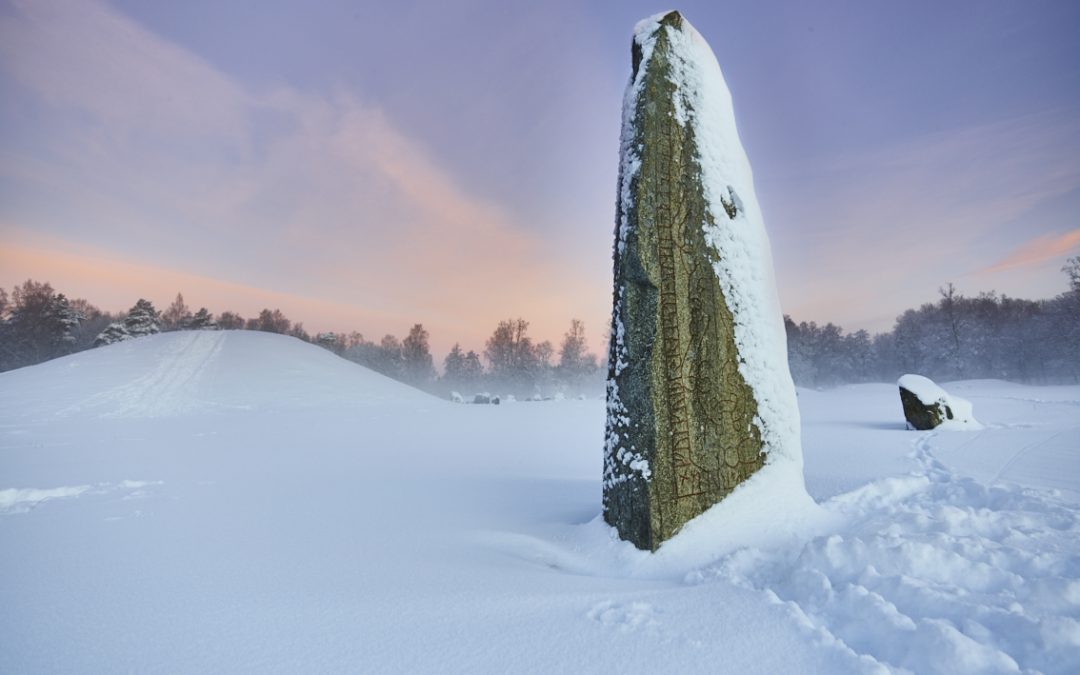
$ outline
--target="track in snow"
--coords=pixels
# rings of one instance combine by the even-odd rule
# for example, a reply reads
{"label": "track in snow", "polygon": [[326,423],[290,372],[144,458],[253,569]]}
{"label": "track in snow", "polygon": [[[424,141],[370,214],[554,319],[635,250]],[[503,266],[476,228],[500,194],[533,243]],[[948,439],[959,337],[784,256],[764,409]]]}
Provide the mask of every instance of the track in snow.
{"label": "track in snow", "polygon": [[1047,492],[1006,485],[986,485],[953,472],[934,457],[933,444],[938,432],[927,432],[914,441],[914,457],[921,468],[909,476],[886,478],[831,499],[824,506],[847,521],[838,532],[814,539],[801,549],[774,553],[748,548],[688,577],[691,582],[725,580],[764,592],[772,601],[785,604],[794,618],[821,642],[848,651],[859,671],[882,672],[902,669],[922,673],[979,672],[1080,672],[1080,519],[1072,505]]}
{"label": "track in snow", "polygon": [[101,408],[105,417],[167,417],[189,412],[204,405],[199,396],[200,384],[218,357],[226,336],[222,331],[191,331],[179,334],[160,352],[154,366],[145,374],[129,382],[95,395],[72,407],[72,411]]}

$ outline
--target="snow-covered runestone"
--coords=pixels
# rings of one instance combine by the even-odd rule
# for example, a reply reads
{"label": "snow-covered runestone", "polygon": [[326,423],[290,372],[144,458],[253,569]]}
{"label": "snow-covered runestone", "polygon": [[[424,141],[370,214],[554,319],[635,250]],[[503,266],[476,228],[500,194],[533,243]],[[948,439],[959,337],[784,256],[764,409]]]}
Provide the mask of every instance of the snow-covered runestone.
{"label": "snow-covered runestone", "polygon": [[670,12],[639,23],[632,46],[633,71],[624,106],[614,265],[614,303],[609,365],[604,473],[604,518],[625,539],[643,549],[654,550],[692,519],[717,503],[766,464],[770,450],[787,443],[789,454],[801,464],[794,390],[787,368],[782,320],[772,281],[771,259],[752,185],[750,169],[735,130],[730,98],[710,47],[678,12]]}

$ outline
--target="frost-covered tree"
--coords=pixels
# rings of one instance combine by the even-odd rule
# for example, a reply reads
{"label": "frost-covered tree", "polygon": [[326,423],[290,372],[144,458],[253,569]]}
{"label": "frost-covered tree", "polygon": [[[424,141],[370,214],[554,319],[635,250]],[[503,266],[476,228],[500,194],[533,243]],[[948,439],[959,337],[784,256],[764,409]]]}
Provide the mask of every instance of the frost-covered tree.
{"label": "frost-covered tree", "polygon": [[9,301],[5,293],[4,301],[6,317],[0,330],[0,369],[9,369],[37,363],[71,353],[75,348],[77,340],[77,329],[84,316],[71,306],[65,296],[54,291],[50,284],[28,280],[23,284],[14,288]]}
{"label": "frost-covered tree", "polygon": [[1062,271],[1066,273],[1071,291],[1080,293],[1080,256],[1074,256],[1067,259],[1066,264],[1062,267]]}
{"label": "frost-covered tree", "polygon": [[387,334],[382,339],[379,345],[374,362],[371,366],[377,371],[398,380],[403,379],[404,368],[401,341],[393,335]]}
{"label": "frost-covered tree", "polygon": [[103,329],[116,320],[114,316],[101,310],[86,300],[81,298],[70,300],[70,307],[82,317],[75,332],[74,352],[82,351],[93,347],[96,337]]}
{"label": "frost-covered tree", "polygon": [[465,355],[462,366],[461,376],[466,381],[478,382],[484,377],[484,368],[479,354],[473,350],[469,350]]}
{"label": "frost-covered tree", "polygon": [[95,347],[107,345],[133,338],[155,334],[160,332],[160,316],[151,302],[145,299],[139,299],[122,320],[110,324],[98,334],[94,342]]}
{"label": "frost-covered tree", "polygon": [[443,379],[451,383],[455,383],[460,382],[464,363],[465,355],[461,348],[459,343],[455,343],[444,359],[443,370]]}
{"label": "frost-covered tree", "polygon": [[155,309],[151,301],[144,299],[139,299],[135,305],[129,311],[123,322],[125,330],[131,337],[141,337],[159,333],[161,329],[161,320],[159,312]]}
{"label": "frost-covered tree", "polygon": [[531,339],[527,334],[529,322],[519,318],[500,322],[486,344],[484,355],[488,361],[491,375],[497,386],[508,387],[518,392],[532,393],[539,362],[535,347]]}
{"label": "frost-covered tree", "polygon": [[444,359],[444,372],[442,380],[446,388],[456,390],[463,389],[467,391],[478,388],[484,376],[483,366],[480,357],[476,352],[471,350],[466,353],[461,349],[460,345],[456,343]]}
{"label": "frost-covered tree", "polygon": [[403,370],[402,347],[401,343],[395,336],[387,334],[379,343],[370,342],[364,339],[362,335],[354,332],[349,338],[349,343],[344,351],[343,356],[348,359],[373,370],[393,378],[401,380]]}
{"label": "frost-covered tree", "polygon": [[591,374],[597,369],[596,356],[588,351],[585,330],[584,322],[578,319],[573,319],[569,331],[564,335],[559,352],[559,369],[565,378],[575,378]]}
{"label": "frost-covered tree", "polygon": [[405,381],[418,387],[427,387],[434,381],[436,374],[429,345],[429,334],[422,324],[415,324],[410,330],[409,334],[402,342],[402,358],[403,374]]}
{"label": "frost-covered tree", "polygon": [[126,329],[123,322],[115,322],[110,324],[98,334],[94,342],[94,347],[98,347],[110,345],[119,342],[130,339],[133,337]]}
{"label": "frost-covered tree", "polygon": [[332,332],[324,332],[316,335],[315,344],[337,354],[341,355],[344,351],[346,347],[344,338]]}

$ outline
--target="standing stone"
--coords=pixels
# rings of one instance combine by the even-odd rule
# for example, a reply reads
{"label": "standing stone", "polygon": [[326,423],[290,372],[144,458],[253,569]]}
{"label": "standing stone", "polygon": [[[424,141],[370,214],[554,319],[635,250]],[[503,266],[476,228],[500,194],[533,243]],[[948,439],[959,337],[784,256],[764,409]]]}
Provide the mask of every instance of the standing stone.
{"label": "standing stone", "polygon": [[655,550],[691,519],[713,506],[768,463],[786,457],[801,467],[797,408],[786,357],[786,340],[772,275],[769,247],[753,191],[750,167],[738,139],[729,94],[710,47],[678,12],[670,12],[639,23],[632,46],[633,71],[624,106],[614,265],[615,287],[608,384],[604,476],[604,518],[624,538],[642,549]]}

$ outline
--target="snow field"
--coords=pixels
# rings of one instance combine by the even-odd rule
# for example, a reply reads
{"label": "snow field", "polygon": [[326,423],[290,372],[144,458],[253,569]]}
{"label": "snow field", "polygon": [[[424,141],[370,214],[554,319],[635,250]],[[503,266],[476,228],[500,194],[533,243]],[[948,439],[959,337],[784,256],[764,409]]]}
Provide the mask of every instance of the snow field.
{"label": "snow field", "polygon": [[987,428],[967,433],[906,431],[895,385],[859,385],[823,392],[800,390],[808,501],[784,489],[785,475],[746,486],[651,555],[617,539],[599,519],[604,407],[602,400],[511,406],[464,406],[436,400],[289,337],[227,331],[205,338],[178,333],[142,338],[0,376],[0,672],[631,672],[833,673],[848,672],[1075,672],[1080,668],[1079,387],[1036,388],[989,381],[946,384],[974,402]]}

